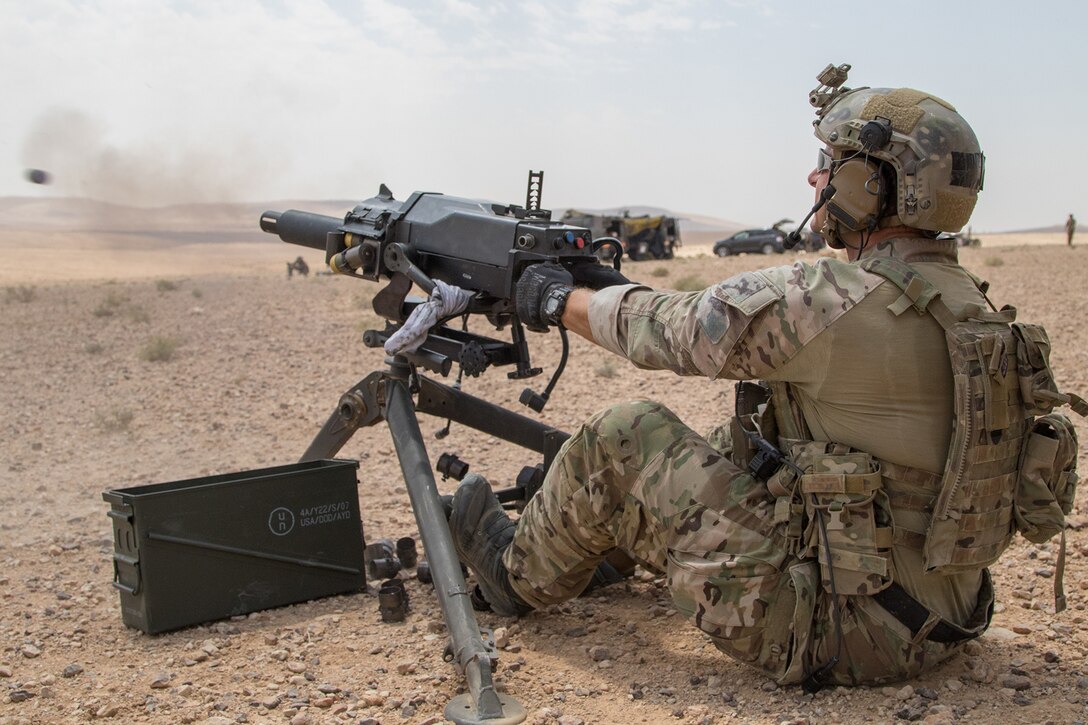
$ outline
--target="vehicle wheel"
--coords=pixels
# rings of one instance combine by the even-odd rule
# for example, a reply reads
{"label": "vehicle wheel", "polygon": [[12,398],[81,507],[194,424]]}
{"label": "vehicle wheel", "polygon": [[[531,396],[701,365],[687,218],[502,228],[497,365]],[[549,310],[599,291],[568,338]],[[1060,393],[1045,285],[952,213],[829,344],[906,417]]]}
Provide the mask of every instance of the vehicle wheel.
{"label": "vehicle wheel", "polygon": [[774,245],[770,243],[764,243],[761,248],[761,254],[768,255],[773,253],[776,251]]}
{"label": "vehicle wheel", "polygon": [[730,249],[726,246],[721,246],[714,250],[715,254],[720,257],[725,257],[730,256]]}

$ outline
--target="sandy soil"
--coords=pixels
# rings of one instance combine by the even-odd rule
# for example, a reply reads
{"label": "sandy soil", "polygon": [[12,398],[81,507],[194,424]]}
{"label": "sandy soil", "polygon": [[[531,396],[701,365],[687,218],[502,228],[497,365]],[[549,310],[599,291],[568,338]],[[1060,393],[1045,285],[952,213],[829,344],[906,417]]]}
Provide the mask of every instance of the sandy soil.
{"label": "sandy soil", "polygon": [[[381,355],[362,346],[359,333],[378,322],[369,305],[374,286],[328,275],[286,280],[284,263],[299,252],[273,242],[223,245],[9,233],[0,237],[0,405],[3,433],[0,449],[0,723],[148,722],[153,723],[435,723],[461,681],[441,658],[445,635],[433,591],[410,578],[411,613],[404,624],[381,624],[374,593],[334,597],[152,637],[124,628],[112,584],[112,537],[103,490],[288,463],[297,459],[345,389],[382,364]],[[923,680],[887,688],[832,689],[813,696],[773,686],[758,674],[724,658],[672,610],[662,582],[646,576],[516,622],[480,615],[503,636],[499,681],[528,709],[530,723],[836,723],[911,719],[928,722],[1063,723],[1085,720],[1087,698],[1088,533],[1079,528],[1069,536],[1069,611],[1055,616],[1050,593],[1056,546],[1018,543],[995,569],[1000,611],[990,632]],[[1054,342],[1053,365],[1064,387],[1088,394],[1088,337],[1079,296],[1088,267],[1088,251],[1032,239],[984,239],[982,248],[964,250],[965,264],[992,281],[995,301],[1017,303],[1023,319],[1045,323]],[[567,430],[610,400],[640,396],[663,400],[700,431],[725,417],[732,406],[731,384],[692,379],[679,386],[669,373],[643,373],[576,339],[571,363],[542,418]],[[361,460],[359,497],[368,539],[417,534],[386,429],[361,430],[341,453]],[[443,422],[427,419],[422,424],[431,455],[453,451],[497,484],[508,485],[526,460],[521,452],[457,427],[440,443],[431,435]],[[694,257],[632,265],[629,274],[666,288],[713,282],[738,271],[793,259]],[[465,388],[512,409],[523,386],[494,371]],[[532,336],[535,361],[549,372],[558,360],[558,336]],[[169,360],[145,360],[154,339],[160,348],[176,346]],[[1082,496],[1076,525],[1088,522]],[[303,252],[316,270],[321,255]]]}

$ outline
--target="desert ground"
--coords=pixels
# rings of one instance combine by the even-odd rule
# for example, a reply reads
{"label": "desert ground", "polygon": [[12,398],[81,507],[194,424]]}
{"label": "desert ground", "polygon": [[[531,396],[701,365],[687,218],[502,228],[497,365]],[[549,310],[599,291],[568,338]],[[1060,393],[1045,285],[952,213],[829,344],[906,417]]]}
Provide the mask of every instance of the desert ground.
{"label": "desert ground", "polygon": [[[284,264],[300,252],[276,241],[187,243],[130,234],[122,237],[67,230],[32,232],[8,228],[0,232],[0,503],[0,723],[408,723],[436,723],[462,681],[442,658],[446,637],[434,592],[414,578],[406,579],[411,608],[405,623],[382,624],[374,591],[338,596],[151,636],[124,627],[112,581],[113,538],[102,491],[291,463],[298,458],[344,391],[382,363],[382,354],[362,346],[361,333],[379,323],[369,304],[378,286],[327,274],[287,280]],[[1088,497],[1081,496],[1072,522],[1066,580],[1070,609],[1055,615],[1051,593],[1058,546],[1017,543],[994,570],[1000,605],[991,631],[923,679],[888,687],[825,690],[813,695],[775,684],[722,656],[672,609],[663,581],[645,573],[587,597],[513,621],[481,613],[480,624],[495,628],[500,650],[499,685],[524,705],[531,723],[834,723],[916,721],[928,723],[1072,723],[1088,718]],[[982,247],[962,250],[964,264],[991,281],[995,303],[1015,303],[1022,319],[1045,324],[1053,342],[1052,364],[1063,388],[1088,396],[1088,328],[1083,311],[1088,249],[1066,247],[1058,235],[983,235]],[[644,396],[666,402],[696,430],[705,430],[731,413],[732,384],[643,372],[580,340],[573,340],[572,360],[541,418],[567,430],[610,401]],[[367,539],[418,536],[388,430],[379,426],[361,430],[340,453],[359,460],[359,497]],[[674,261],[630,263],[629,276],[669,289],[704,285],[742,270],[791,262],[804,255],[715,259],[696,243]],[[427,418],[421,423],[431,457],[453,451],[497,485],[509,485],[526,460],[523,452],[458,426],[441,442],[432,435],[444,422]],[[523,384],[496,370],[464,384],[467,390],[515,410]],[[559,357],[558,335],[532,335],[533,360],[550,374]],[[302,249],[315,273],[322,255]],[[1088,441],[1088,425],[1077,419],[1080,438]]]}

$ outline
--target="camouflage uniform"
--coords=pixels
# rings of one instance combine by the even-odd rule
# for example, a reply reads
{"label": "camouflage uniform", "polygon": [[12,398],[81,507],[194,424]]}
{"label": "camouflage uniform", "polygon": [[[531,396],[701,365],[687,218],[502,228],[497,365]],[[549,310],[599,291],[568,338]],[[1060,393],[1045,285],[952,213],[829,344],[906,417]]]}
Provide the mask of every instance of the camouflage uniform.
{"label": "camouflage uniform", "polygon": [[[980,632],[988,622],[994,596],[983,569],[923,577],[922,556],[915,546],[891,545],[886,561],[864,557],[856,577],[839,580],[841,644],[834,625],[835,609],[814,550],[799,544],[779,494],[733,463],[725,435],[698,436],[661,404],[641,400],[608,408],[589,419],[568,441],[553,464],[542,491],[527,505],[504,559],[514,590],[527,602],[539,607],[580,594],[601,556],[618,546],[650,568],[667,573],[674,604],[726,654],[766,671],[780,683],[797,683],[837,654],[838,661],[823,680],[843,684],[880,683],[911,677],[948,657],[956,645],[931,635],[943,626]],[[636,286],[613,287],[594,294],[589,317],[595,341],[641,366],[715,378],[760,379],[785,383],[814,440],[835,442],[840,450],[866,451],[888,468],[939,477],[947,454],[953,416],[952,384],[943,330],[928,316],[888,314],[901,290],[856,263],[827,259],[740,274],[699,293],[662,293]],[[975,279],[957,264],[955,242],[920,239],[888,240],[864,255],[903,258],[939,289],[948,305],[986,304]],[[862,593],[882,576],[898,585],[931,613],[920,626],[909,628],[869,596],[841,596]],[[882,511],[906,531],[926,531],[927,515],[907,504],[913,493],[910,481],[888,482]],[[840,534],[853,538],[865,526],[882,525],[856,516]],[[804,461],[819,469],[823,448]],[[828,470],[830,481],[853,470]],[[793,455],[809,455],[802,446]]]}

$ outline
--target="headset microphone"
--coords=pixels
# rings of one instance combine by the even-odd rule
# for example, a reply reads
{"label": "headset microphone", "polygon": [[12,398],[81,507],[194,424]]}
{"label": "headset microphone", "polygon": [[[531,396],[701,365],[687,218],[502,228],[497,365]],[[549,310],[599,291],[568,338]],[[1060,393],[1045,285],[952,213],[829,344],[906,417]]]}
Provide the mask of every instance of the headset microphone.
{"label": "headset microphone", "polygon": [[809,212],[795,230],[789,233],[783,243],[783,246],[787,249],[792,249],[798,245],[801,241],[801,231],[807,224],[813,215],[835,194],[836,190],[832,185],[828,184],[823,190],[819,198]]}

